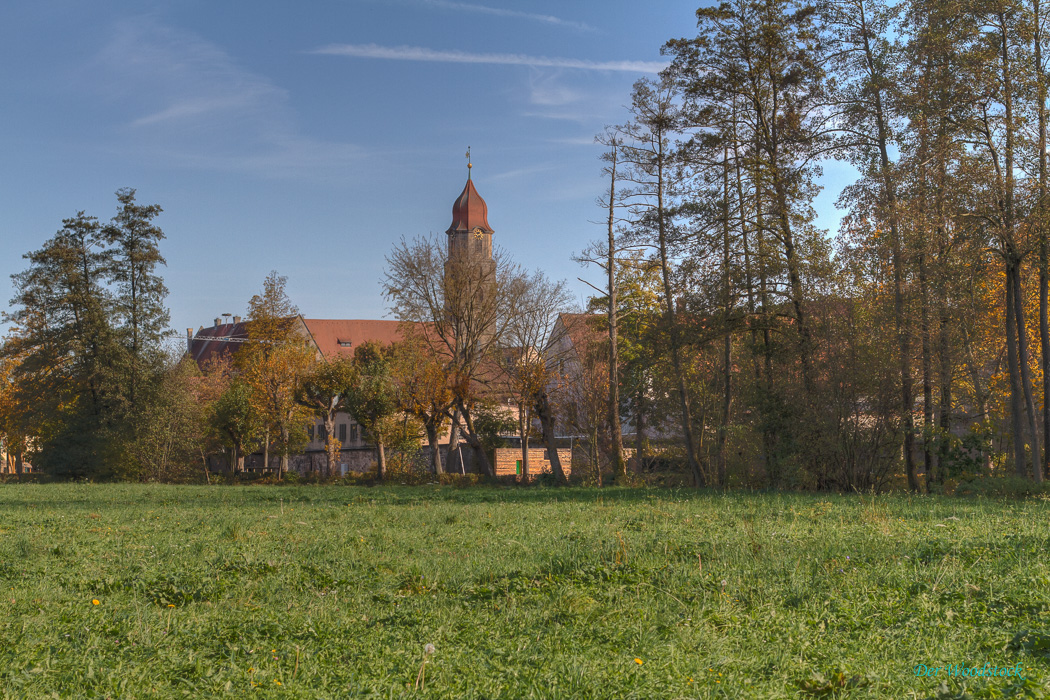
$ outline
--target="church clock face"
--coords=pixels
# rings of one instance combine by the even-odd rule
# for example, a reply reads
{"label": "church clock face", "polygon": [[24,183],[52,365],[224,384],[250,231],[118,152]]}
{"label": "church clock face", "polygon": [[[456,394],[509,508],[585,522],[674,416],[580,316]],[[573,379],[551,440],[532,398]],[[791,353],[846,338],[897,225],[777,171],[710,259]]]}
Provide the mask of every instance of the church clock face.
{"label": "church clock face", "polygon": [[480,227],[475,227],[472,231],[473,235],[476,240],[481,240],[484,232]]}

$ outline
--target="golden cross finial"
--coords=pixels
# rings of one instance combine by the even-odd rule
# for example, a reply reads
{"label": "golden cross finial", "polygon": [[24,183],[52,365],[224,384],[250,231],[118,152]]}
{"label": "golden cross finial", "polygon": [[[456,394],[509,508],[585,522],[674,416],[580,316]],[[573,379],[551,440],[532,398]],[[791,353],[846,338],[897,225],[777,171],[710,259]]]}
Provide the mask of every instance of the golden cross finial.
{"label": "golden cross finial", "polygon": [[470,148],[469,145],[465,155],[468,162],[468,179],[470,179],[470,174],[472,166],[471,161],[471,157]]}

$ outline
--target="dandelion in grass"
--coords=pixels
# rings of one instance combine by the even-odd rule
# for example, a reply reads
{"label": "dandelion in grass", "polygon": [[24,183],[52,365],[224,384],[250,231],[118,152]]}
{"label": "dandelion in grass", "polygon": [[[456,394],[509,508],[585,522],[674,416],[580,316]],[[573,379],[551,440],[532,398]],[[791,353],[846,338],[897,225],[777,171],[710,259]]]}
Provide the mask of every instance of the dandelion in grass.
{"label": "dandelion in grass", "polygon": [[634,658],[634,662],[639,665],[643,665],[643,661],[639,658]]}
{"label": "dandelion in grass", "polygon": [[92,602],[92,605],[96,606],[100,605],[100,601],[97,599],[92,599],[91,604]]}
{"label": "dandelion in grass", "polygon": [[431,656],[435,654],[436,650],[434,645],[431,643],[427,643],[424,647],[424,656],[415,684],[416,689],[425,689],[425,668]]}

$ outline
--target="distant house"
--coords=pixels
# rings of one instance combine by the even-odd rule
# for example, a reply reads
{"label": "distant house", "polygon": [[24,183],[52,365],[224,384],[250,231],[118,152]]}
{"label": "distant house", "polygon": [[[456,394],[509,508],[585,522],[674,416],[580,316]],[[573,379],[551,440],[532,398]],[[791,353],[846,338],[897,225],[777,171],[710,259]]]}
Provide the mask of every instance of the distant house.
{"label": "distant house", "polygon": [[[487,205],[476,190],[468,172],[468,179],[452,208],[452,224],[447,228],[449,258],[446,262],[446,275],[452,265],[471,265],[491,275],[495,270],[492,237],[494,232],[487,220]],[[402,339],[403,324],[393,320],[310,319],[300,316],[295,319],[296,330],[316,351],[319,358],[331,359],[352,354],[356,347],[367,341],[376,341],[386,346]],[[323,424],[318,420],[309,432],[310,440],[303,455],[293,456],[290,466],[300,472],[317,471],[331,474],[370,470],[374,461],[373,447],[367,443],[361,426],[349,415],[339,414],[336,421],[336,436],[342,446],[338,465],[328,465],[324,444],[325,438]],[[247,325],[240,317],[216,317],[212,326],[187,330],[187,352],[202,368],[217,357],[230,356],[248,340]],[[482,368],[480,384],[510,413],[518,408],[499,394],[498,363]],[[500,448],[497,455],[492,455],[492,463],[498,475],[513,475],[517,466],[509,454],[514,448]],[[474,471],[467,449],[453,456],[445,455],[444,462],[448,471]],[[541,448],[536,459],[536,474],[550,467]],[[257,453],[247,460],[247,468],[262,469],[262,455]],[[447,445],[447,431],[443,438]]]}
{"label": "distant house", "polygon": [[[400,322],[388,320],[362,320],[308,319],[300,316],[295,319],[296,330],[316,351],[319,358],[332,359],[353,354],[355,348],[369,340],[388,345],[401,339]],[[336,420],[336,436],[342,446],[338,465],[327,465],[324,425],[318,419],[308,430],[310,440],[303,454],[292,458],[292,465],[298,472],[319,471],[330,474],[369,470],[374,457],[372,446],[367,443],[362,427],[348,414],[339,413]],[[212,360],[225,356],[230,356],[248,340],[247,323],[234,316],[231,323],[224,322],[224,318],[216,318],[212,327],[187,330],[187,353],[202,369]],[[247,469],[262,469],[262,454],[256,454],[247,459]]]}

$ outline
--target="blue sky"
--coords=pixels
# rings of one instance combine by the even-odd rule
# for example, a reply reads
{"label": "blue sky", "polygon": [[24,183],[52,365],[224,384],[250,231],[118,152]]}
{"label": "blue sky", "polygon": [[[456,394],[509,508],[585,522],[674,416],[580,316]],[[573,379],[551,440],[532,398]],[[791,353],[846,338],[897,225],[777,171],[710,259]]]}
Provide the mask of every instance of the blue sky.
{"label": "blue sky", "polygon": [[[599,276],[574,264],[570,256],[603,234],[595,201],[603,187],[594,136],[606,124],[622,123],[632,83],[662,65],[659,48],[668,38],[695,35],[695,1],[465,2],[450,0],[319,0],[311,3],[206,1],[14,0],[0,4],[0,212],[0,270],[5,302],[13,293],[7,276],[24,268],[23,253],[37,248],[79,209],[107,220],[115,212],[117,188],[136,187],[140,202],[160,204],[173,328],[207,326],[220,313],[241,314],[271,268],[288,277],[291,297],[307,317],[380,318],[387,314],[380,288],[385,256],[400,237],[443,232],[466,176],[465,150],[472,147],[475,185],[487,202],[496,241],[520,264],[572,282],[582,301],[587,291],[575,278]],[[842,169],[832,167],[818,205],[824,227],[838,225],[831,205]]]}

